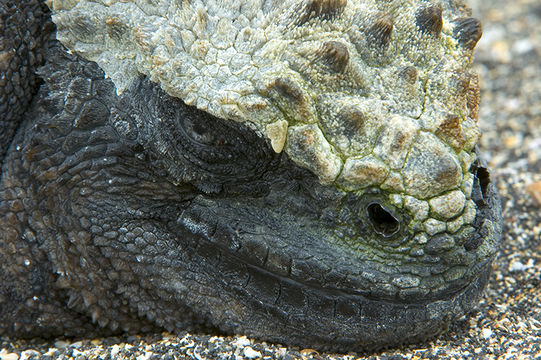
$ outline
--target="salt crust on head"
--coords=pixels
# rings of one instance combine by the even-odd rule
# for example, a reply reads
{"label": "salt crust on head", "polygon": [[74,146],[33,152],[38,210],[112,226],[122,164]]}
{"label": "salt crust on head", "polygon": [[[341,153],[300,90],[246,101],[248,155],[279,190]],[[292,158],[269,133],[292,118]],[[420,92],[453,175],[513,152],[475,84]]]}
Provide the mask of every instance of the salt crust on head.
{"label": "salt crust on head", "polygon": [[[478,92],[477,77],[470,72],[472,43],[477,35],[474,22],[456,21],[468,15],[463,5],[455,0],[438,4],[427,1],[321,0],[296,1],[220,0],[48,0],[60,41],[69,49],[85,58],[96,62],[114,82],[119,93],[126,90],[134,78],[142,74],[159,84],[167,93],[217,117],[244,122],[262,135],[268,137],[275,152],[286,151],[292,160],[316,174],[322,183],[334,183],[344,189],[358,191],[375,185],[389,192],[429,201],[438,217],[445,218],[460,212],[473,180],[468,171],[476,156],[471,153],[480,136],[477,122]],[[457,28],[457,24],[468,24],[465,30]]]}

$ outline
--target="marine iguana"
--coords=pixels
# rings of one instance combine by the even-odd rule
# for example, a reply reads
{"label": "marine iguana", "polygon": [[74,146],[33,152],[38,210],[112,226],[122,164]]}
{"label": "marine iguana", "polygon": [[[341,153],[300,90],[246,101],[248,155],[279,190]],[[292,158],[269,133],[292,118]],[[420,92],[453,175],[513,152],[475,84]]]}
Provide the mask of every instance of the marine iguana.
{"label": "marine iguana", "polygon": [[496,191],[477,153],[479,89],[477,76],[471,72],[472,52],[481,35],[481,26],[461,1],[289,0],[284,1],[48,0],[55,26],[45,5],[37,0],[0,0],[0,72],[1,123],[0,242],[0,335],[14,337],[82,336],[163,329],[173,332],[196,327],[214,327],[225,333],[241,333],[269,341],[341,351],[373,349],[422,340],[445,331],[451,321],[471,311],[483,292],[500,239],[500,207]]}

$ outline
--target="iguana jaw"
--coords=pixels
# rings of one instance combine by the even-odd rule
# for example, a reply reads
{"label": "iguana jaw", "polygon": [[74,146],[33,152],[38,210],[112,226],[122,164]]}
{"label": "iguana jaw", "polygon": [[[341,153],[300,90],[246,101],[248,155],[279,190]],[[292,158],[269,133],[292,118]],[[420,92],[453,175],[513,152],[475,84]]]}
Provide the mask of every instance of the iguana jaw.
{"label": "iguana jaw", "polygon": [[[233,295],[225,294],[221,299],[229,317],[214,318],[212,309],[208,314],[207,323],[218,326],[222,331],[233,333],[243,333],[254,337],[290,345],[305,347],[310,346],[330,350],[343,349],[368,351],[423,340],[445,331],[452,321],[470,312],[478,302],[487,283],[491,270],[492,257],[478,266],[475,276],[460,288],[450,290],[436,298],[427,298],[418,293],[407,299],[386,299],[375,290],[336,287],[348,282],[347,278],[326,268],[323,275],[329,283],[323,287],[315,280],[324,266],[291,266],[294,262],[289,259],[285,261],[273,249],[269,250],[255,245],[256,241],[249,242],[241,247],[242,241],[234,240],[238,235],[227,233],[220,226],[214,230],[218,238],[206,239],[208,229],[195,226],[192,235],[200,236],[197,254],[203,256],[205,263],[215,268],[215,280],[226,284],[222,290]],[[215,244],[225,239],[231,240],[227,248]],[[249,258],[243,250],[243,246],[250,252]],[[329,333],[335,340],[329,344]],[[246,306],[256,312],[246,312]],[[189,220],[183,219],[183,226],[194,217]],[[209,241],[209,245],[202,245],[204,241]]]}
{"label": "iguana jaw", "polygon": [[[401,302],[432,301],[452,296],[473,281],[492,259],[497,249],[495,242],[499,235],[499,225],[493,223],[498,210],[494,209],[493,186],[489,185],[485,198],[486,204],[481,206],[473,223],[465,226],[452,237],[442,232],[432,236],[412,230],[408,223],[412,217],[407,212],[394,207],[386,201],[384,193],[377,189],[359,196],[325,188],[312,179],[312,183],[303,180],[295,184],[271,184],[269,193],[261,197],[237,196],[231,198],[199,194],[177,220],[197,236],[201,236],[221,250],[249,265],[305,285],[323,289],[335,290],[344,294],[359,295],[376,300]],[[371,208],[378,205],[396,219],[397,230],[390,234],[376,231],[379,219],[370,214]],[[299,191],[286,193],[282,188],[294,186]]]}
{"label": "iguana jaw", "polygon": [[[225,282],[227,291],[234,294],[233,299],[226,296],[230,318],[217,320],[209,313],[209,322],[220,326],[226,331],[247,333],[253,336],[303,346],[307,337],[322,339],[319,346],[329,348],[327,337],[330,332],[340,341],[331,347],[371,349],[386,344],[390,346],[443,332],[451,321],[469,312],[477,303],[487,282],[495,250],[492,246],[499,236],[499,226],[486,227],[497,219],[500,209],[494,198],[494,188],[491,184],[486,191],[486,204],[477,212],[476,231],[465,237],[462,251],[448,253],[432,259],[432,265],[404,255],[400,266],[387,266],[400,257],[400,246],[386,258],[376,259],[375,253],[359,252],[352,242],[365,241],[370,244],[370,239],[337,238],[338,231],[330,231],[326,226],[340,221],[340,216],[351,221],[350,226],[362,226],[363,219],[348,218],[347,206],[373,203],[379,198],[375,192],[366,200],[332,192],[323,194],[314,183],[300,183],[301,192],[310,193],[311,199],[305,203],[300,196],[281,194],[273,187],[265,198],[229,199],[201,195],[194,199],[178,219],[181,242],[192,241],[197,260],[206,262],[217,282]],[[475,254],[476,259],[465,272],[456,272],[452,265],[446,274],[444,268],[458,256],[466,256],[468,252]],[[367,232],[379,242],[408,241],[411,237],[401,232],[403,239],[387,239],[373,234],[372,225],[366,222]],[[246,316],[245,308],[248,304],[264,314],[273,314],[273,323],[269,325],[264,316]],[[276,335],[276,327],[292,330],[287,338]],[[341,208],[342,215],[337,215],[333,210],[320,208],[324,203]],[[428,270],[428,276],[417,283],[411,272],[421,273]],[[383,271],[401,268],[405,272],[389,275]],[[440,287],[429,293],[426,286],[430,283]],[[267,205],[280,200],[281,209]],[[450,279],[453,274],[463,274],[457,279]],[[404,220],[403,214],[394,213],[400,220]],[[303,334],[304,329],[309,329],[310,334]],[[322,326],[312,326],[320,321]],[[293,217],[289,210],[297,212]]]}

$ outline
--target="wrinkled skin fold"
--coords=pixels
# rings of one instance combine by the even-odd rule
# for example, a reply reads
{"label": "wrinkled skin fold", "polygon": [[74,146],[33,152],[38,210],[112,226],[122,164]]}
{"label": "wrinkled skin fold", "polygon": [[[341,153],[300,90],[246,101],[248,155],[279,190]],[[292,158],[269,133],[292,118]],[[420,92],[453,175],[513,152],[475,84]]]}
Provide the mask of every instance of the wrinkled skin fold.
{"label": "wrinkled skin fold", "polygon": [[37,43],[31,46],[23,40],[19,46],[30,60],[35,52],[44,58],[13,65],[15,70],[1,70],[13,79],[18,68],[34,80],[13,82],[12,91],[2,84],[2,95],[12,99],[21,88],[20,100],[10,102],[0,125],[3,152],[0,193],[0,279],[0,336],[39,337],[108,335],[121,332],[215,328],[224,333],[239,333],[284,344],[343,351],[375,349],[423,340],[445,331],[451,321],[470,312],[479,299],[488,280],[500,233],[500,204],[486,169],[477,161],[470,170],[475,179],[471,197],[477,205],[475,219],[468,231],[430,236],[422,252],[415,252],[414,235],[407,227],[412,215],[388,202],[388,194],[375,186],[362,192],[349,192],[321,183],[316,175],[292,162],[285,153],[277,154],[268,141],[245,125],[215,118],[170,96],[145,77],[138,77],[122,95],[117,95],[114,85],[97,65],[67,52],[55,39],[46,8],[37,1],[24,0],[19,5],[0,0],[0,13],[7,31],[25,26],[24,17],[18,18],[16,10],[23,9],[41,24],[31,36]]}

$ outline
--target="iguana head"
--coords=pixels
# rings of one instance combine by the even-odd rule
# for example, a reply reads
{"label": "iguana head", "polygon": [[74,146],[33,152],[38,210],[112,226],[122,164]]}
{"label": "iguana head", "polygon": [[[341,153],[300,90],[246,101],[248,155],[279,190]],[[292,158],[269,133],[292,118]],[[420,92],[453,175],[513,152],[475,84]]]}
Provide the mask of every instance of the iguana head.
{"label": "iguana head", "polygon": [[[255,265],[278,276],[325,290],[327,298],[339,294],[401,304],[437,303],[457,296],[461,301],[447,313],[440,309],[422,313],[439,321],[463,314],[473,300],[471,285],[480,283],[496,251],[499,238],[488,173],[479,163],[475,149],[480,135],[477,119],[479,92],[477,76],[471,72],[472,52],[481,34],[481,27],[460,2],[340,0],[275,1],[71,0],[49,0],[60,41],[71,51],[98,64],[113,81],[119,94],[159,110],[135,119],[143,144],[168,163],[164,166],[175,184],[191,183],[204,192],[178,220],[189,231],[217,242],[216,231],[237,220],[239,242],[253,245],[253,256],[264,258]],[[237,177],[268,176],[251,167],[250,156],[265,158],[271,163],[286,161],[311,173],[314,179],[301,181],[307,188],[291,196],[279,197],[277,187],[259,197],[219,196],[224,184],[215,187],[205,176],[184,166],[186,148],[174,144],[187,136],[199,145],[218,142],[221,130],[229,144],[235,141],[260,141],[261,147],[249,154],[244,153],[246,168],[234,168]],[[167,114],[176,104],[174,98],[195,107],[179,119]],[[211,162],[203,150],[201,163],[218,163],[228,157],[213,149]],[[158,105],[164,99],[142,75],[161,88],[172,98]],[[235,133],[253,132],[254,139]],[[200,173],[216,171],[204,165]],[[262,148],[270,144],[274,155]],[[208,228],[209,219],[219,218]],[[312,263],[295,260],[313,258]],[[271,257],[282,259],[274,265]],[[305,209],[313,199],[313,209]],[[233,150],[227,156],[240,156]]]}

